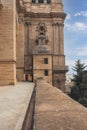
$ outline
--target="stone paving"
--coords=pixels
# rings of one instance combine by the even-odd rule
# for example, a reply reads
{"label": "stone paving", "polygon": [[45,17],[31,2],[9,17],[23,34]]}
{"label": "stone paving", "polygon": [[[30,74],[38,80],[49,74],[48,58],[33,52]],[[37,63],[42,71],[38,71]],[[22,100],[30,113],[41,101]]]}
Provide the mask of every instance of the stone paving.
{"label": "stone paving", "polygon": [[32,83],[28,83],[22,82],[24,83],[18,83],[17,85],[13,86],[0,87],[0,130],[21,130],[22,125],[26,112],[27,108],[29,104],[29,103],[32,93],[34,86],[34,84]]}

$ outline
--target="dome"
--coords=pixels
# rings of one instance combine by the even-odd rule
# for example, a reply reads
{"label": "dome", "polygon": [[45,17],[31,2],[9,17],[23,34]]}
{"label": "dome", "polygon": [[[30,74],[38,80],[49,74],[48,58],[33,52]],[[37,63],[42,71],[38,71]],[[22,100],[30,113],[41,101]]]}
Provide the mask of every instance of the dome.
{"label": "dome", "polygon": [[33,54],[51,54],[51,52],[50,48],[46,45],[40,45],[36,46],[36,47],[33,52]]}

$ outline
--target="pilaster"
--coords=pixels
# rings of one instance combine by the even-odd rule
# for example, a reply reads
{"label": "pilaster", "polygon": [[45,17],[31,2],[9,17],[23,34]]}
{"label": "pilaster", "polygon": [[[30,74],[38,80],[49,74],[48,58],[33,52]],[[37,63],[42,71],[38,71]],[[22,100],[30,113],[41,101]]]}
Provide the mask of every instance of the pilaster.
{"label": "pilaster", "polygon": [[17,25],[17,38],[16,49],[17,51],[16,50],[17,62],[17,80],[20,81],[24,80],[24,19],[23,14],[19,14],[19,17]]}
{"label": "pilaster", "polygon": [[64,55],[64,35],[63,31],[64,25],[63,23],[59,23],[59,32],[60,44],[60,54],[63,55]]}

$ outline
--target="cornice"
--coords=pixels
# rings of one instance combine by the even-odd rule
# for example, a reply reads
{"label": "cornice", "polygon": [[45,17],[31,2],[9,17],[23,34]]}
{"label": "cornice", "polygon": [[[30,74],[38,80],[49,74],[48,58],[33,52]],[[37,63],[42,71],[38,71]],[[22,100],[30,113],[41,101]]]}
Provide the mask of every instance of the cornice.
{"label": "cornice", "polygon": [[66,14],[62,12],[58,12],[44,13],[37,13],[29,12],[25,12],[24,17],[38,18],[60,18],[65,19],[66,15]]}
{"label": "cornice", "polygon": [[4,64],[2,63],[7,64],[9,63],[10,64],[13,64],[17,62],[14,60],[0,60],[0,64]]}

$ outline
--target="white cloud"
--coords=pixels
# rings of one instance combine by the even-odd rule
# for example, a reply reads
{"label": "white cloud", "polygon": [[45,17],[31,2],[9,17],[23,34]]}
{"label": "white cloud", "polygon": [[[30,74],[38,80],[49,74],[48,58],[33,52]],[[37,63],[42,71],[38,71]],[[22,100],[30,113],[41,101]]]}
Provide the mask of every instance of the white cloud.
{"label": "white cloud", "polygon": [[87,11],[83,11],[76,13],[75,16],[80,16],[87,17]]}
{"label": "white cloud", "polygon": [[77,48],[76,51],[78,56],[87,56],[87,47],[83,47],[81,48]]}
{"label": "white cloud", "polygon": [[87,29],[87,25],[83,23],[79,22],[76,22],[74,25],[75,28],[76,26],[76,29],[85,31]]}
{"label": "white cloud", "polygon": [[68,55],[79,56],[87,56],[87,46],[84,47],[78,48],[77,48],[73,50],[69,49],[67,53]]}
{"label": "white cloud", "polygon": [[73,24],[67,24],[66,22],[65,27],[66,29],[72,31],[77,31],[75,32],[80,31],[86,31],[87,33],[87,24],[81,22],[77,22]]}
{"label": "white cloud", "polygon": [[69,13],[66,17],[66,20],[70,20],[71,19],[71,15]]}

